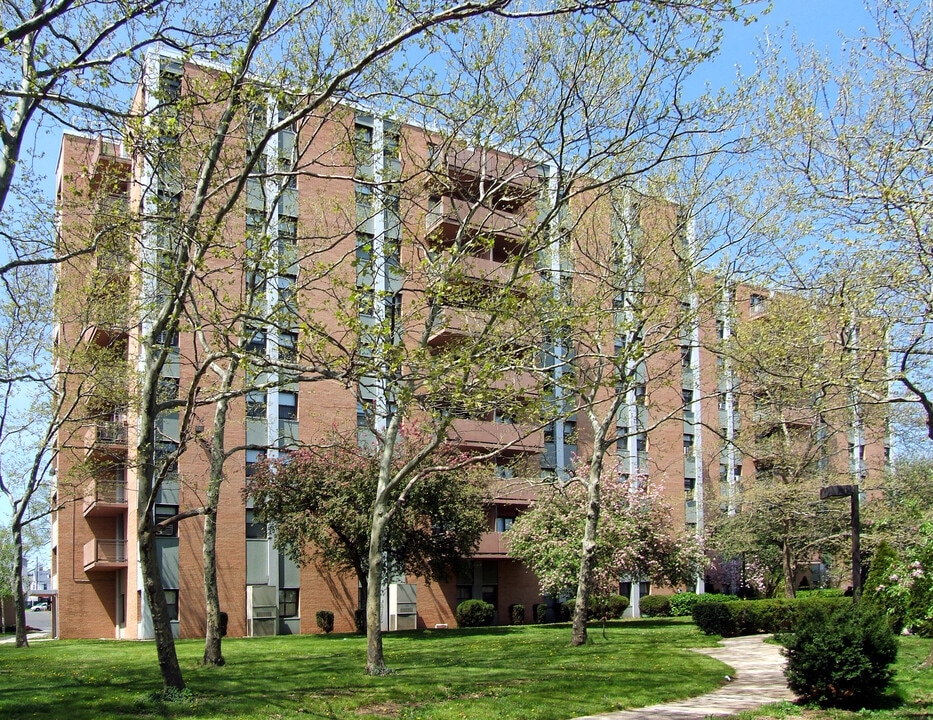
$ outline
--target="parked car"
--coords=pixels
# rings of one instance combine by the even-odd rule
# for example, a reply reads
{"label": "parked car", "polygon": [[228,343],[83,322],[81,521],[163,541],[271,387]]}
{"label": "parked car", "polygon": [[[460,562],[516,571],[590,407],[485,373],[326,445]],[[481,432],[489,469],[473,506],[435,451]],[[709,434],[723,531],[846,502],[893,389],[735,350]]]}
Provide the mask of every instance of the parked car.
{"label": "parked car", "polygon": [[32,606],[31,611],[36,612],[44,611],[48,611],[49,607],[48,603],[41,602]]}

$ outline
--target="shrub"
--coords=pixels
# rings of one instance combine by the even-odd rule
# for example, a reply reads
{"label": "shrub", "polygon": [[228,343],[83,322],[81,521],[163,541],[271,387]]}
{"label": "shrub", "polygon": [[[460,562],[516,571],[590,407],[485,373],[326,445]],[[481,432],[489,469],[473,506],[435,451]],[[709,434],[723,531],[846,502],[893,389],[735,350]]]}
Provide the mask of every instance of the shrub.
{"label": "shrub", "polygon": [[492,624],[494,613],[494,606],[491,604],[478,599],[473,599],[464,601],[458,605],[455,613],[458,626],[462,628],[488,626]]}
{"label": "shrub", "polygon": [[[617,594],[597,598],[592,596],[588,600],[588,619],[592,620],[611,619],[621,618],[629,604],[628,598]],[[576,601],[572,599],[561,604],[561,619],[566,622],[572,619]]]}
{"label": "shrub", "polygon": [[695,623],[703,632],[728,637],[766,632],[779,633],[791,631],[802,618],[813,611],[823,608],[848,607],[852,602],[850,598],[817,598],[751,600],[734,602],[700,599],[693,608],[692,616]]}
{"label": "shrub", "polygon": [[671,609],[670,600],[672,596],[668,595],[648,595],[641,598],[639,606],[642,615],[649,617],[665,617],[670,616]]}
{"label": "shrub", "polygon": [[534,605],[534,614],[536,623],[541,624],[545,624],[547,617],[547,605],[544,603],[539,603]]}
{"label": "shrub", "polygon": [[874,606],[865,603],[856,606],[812,608],[800,619],[794,632],[780,637],[788,659],[785,673],[790,689],[807,701],[835,707],[858,707],[881,694],[888,686],[893,674],[891,666],[896,659],[897,640],[884,617]]}
{"label": "shrub", "polygon": [[357,608],[354,612],[354,623],[357,634],[366,634],[366,612],[365,608]]}
{"label": "shrub", "polygon": [[734,629],[735,625],[732,614],[725,603],[704,601],[696,603],[692,611],[692,618],[697,627],[705,633],[711,635],[720,635],[724,637],[734,636]]}
{"label": "shrub", "polygon": [[690,616],[695,605],[700,600],[701,596],[693,592],[681,592],[670,597],[670,614],[674,617],[681,617]]}
{"label": "shrub", "polygon": [[334,625],[334,616],[333,612],[326,610],[320,610],[316,612],[316,625],[325,633],[329,633],[333,631]]}
{"label": "shrub", "polygon": [[567,622],[571,620],[573,616],[575,607],[575,600],[571,599],[560,603],[557,609],[558,622]]}
{"label": "shrub", "polygon": [[525,616],[525,609],[523,604],[512,604],[509,609],[511,624],[516,625],[524,624]]}
{"label": "shrub", "polygon": [[611,619],[620,619],[629,605],[629,601],[627,597],[616,594],[593,601],[592,606],[593,617],[605,617]]}

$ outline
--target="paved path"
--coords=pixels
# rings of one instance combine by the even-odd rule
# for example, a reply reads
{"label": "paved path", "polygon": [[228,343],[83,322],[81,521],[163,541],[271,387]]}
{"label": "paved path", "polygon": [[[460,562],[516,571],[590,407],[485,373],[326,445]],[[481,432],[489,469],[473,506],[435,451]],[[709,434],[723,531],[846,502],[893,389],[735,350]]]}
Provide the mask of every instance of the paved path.
{"label": "paved path", "polygon": [[720,646],[713,648],[699,648],[694,651],[712,656],[722,661],[733,668],[732,681],[708,694],[680,701],[625,711],[620,711],[582,717],[573,720],[703,720],[712,717],[724,717],[766,704],[795,699],[787,687],[783,672],[785,660],[781,653],[780,646],[763,643],[765,636],[758,635],[725,639]]}

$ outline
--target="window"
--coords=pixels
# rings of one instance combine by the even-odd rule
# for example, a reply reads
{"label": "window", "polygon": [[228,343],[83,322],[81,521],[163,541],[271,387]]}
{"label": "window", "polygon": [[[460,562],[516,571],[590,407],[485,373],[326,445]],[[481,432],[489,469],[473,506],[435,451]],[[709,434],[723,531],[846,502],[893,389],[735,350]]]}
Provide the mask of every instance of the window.
{"label": "window", "polygon": [[298,415],[298,397],[296,392],[286,391],[279,391],[279,413],[278,411],[279,420],[296,420]]}
{"label": "window", "polygon": [[280,216],[279,220],[278,235],[280,249],[294,247],[296,243],[297,233],[297,219],[292,217]]}
{"label": "window", "polygon": [[355,198],[357,210],[357,222],[361,222],[372,216],[372,188],[367,184],[357,182],[355,185]]}
{"label": "window", "polygon": [[645,433],[637,433],[636,436],[636,450],[639,452],[643,452],[647,450],[647,438]]}
{"label": "window", "polygon": [[694,394],[693,390],[689,389],[682,389],[682,398],[683,402],[687,409],[691,406],[694,400]]}
{"label": "window", "polygon": [[726,393],[718,393],[718,409],[724,412],[727,408],[727,397]]}
{"label": "window", "polygon": [[260,356],[264,356],[266,352],[266,331],[262,329],[247,328],[247,333],[251,333],[248,341],[246,347],[247,352]]}
{"label": "window", "polygon": [[248,418],[254,418],[265,419],[267,412],[267,396],[265,391],[254,391],[247,394],[246,399],[246,414]]}
{"label": "window", "polygon": [[684,490],[688,500],[693,500],[696,486],[696,478],[688,477],[684,477]]}
{"label": "window", "polygon": [[[154,523],[157,524],[177,515],[179,511],[179,505],[161,505],[157,504],[154,508]],[[178,525],[176,521],[160,528],[156,529],[155,534],[160,537],[176,537],[178,533]]]}
{"label": "window", "polygon": [[252,449],[252,450],[245,450],[245,474],[247,478],[252,476],[255,472],[257,463],[265,457],[264,451]]}
{"label": "window", "polygon": [[752,293],[750,297],[750,311],[753,313],[757,313],[761,312],[764,308],[766,299],[764,295]]}
{"label": "window", "polygon": [[180,386],[178,378],[168,377],[159,377],[157,384],[157,388],[156,393],[158,402],[163,403],[178,399]]}
{"label": "window", "polygon": [[694,447],[695,437],[693,434],[683,434],[683,445],[685,454],[691,454]]}
{"label": "window", "polygon": [[681,345],[680,348],[680,352],[681,364],[683,368],[689,368],[691,365],[691,347],[688,345]]}
{"label": "window", "polygon": [[166,604],[166,608],[170,621],[178,621],[179,617],[179,593],[178,589],[164,589],[164,593]]}
{"label": "window", "polygon": [[290,331],[283,331],[279,333],[278,352],[279,360],[286,362],[295,362],[297,359],[297,355],[298,333]]}
{"label": "window", "polygon": [[716,322],[716,328],[717,336],[720,340],[725,338],[725,322],[719,318]]}
{"label": "window", "polygon": [[383,156],[387,159],[398,159],[400,152],[400,129],[397,124],[384,122],[383,143]]}
{"label": "window", "polygon": [[496,517],[496,532],[504,532],[509,530],[512,526],[514,522],[515,518],[513,517]]}
{"label": "window", "polygon": [[375,417],[375,400],[371,399],[357,401],[357,428],[368,428],[370,424]]}
{"label": "window", "polygon": [[249,508],[246,511],[246,539],[263,539],[267,538],[267,524],[259,520],[255,515],[253,509]]}
{"label": "window", "polygon": [[281,588],[279,591],[279,618],[293,618],[299,616],[299,588]]}

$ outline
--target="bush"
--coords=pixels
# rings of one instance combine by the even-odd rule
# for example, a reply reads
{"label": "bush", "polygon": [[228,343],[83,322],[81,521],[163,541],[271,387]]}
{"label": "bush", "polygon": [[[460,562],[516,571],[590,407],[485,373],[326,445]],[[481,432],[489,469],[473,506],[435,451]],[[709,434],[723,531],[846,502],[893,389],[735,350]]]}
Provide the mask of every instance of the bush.
{"label": "bush", "polygon": [[760,633],[779,633],[791,631],[806,614],[822,608],[847,607],[853,603],[850,598],[814,597],[815,598],[747,600],[733,602],[701,599],[695,604],[692,614],[694,622],[703,632],[728,637]]}
{"label": "bush", "polygon": [[834,707],[859,707],[883,693],[891,681],[897,650],[896,638],[882,614],[870,604],[861,604],[856,606],[812,608],[800,619],[794,632],[780,637],[788,659],[785,673],[790,689],[806,701]]}
{"label": "bush", "polygon": [[316,612],[316,625],[325,633],[329,633],[333,631],[334,627],[334,616],[333,612],[326,610],[320,610]]}
{"label": "bush", "polygon": [[670,597],[670,615],[674,617],[683,617],[690,616],[695,605],[700,600],[701,596],[693,592],[681,592]]}
{"label": "bush", "polygon": [[511,625],[519,625],[524,624],[525,616],[525,609],[523,604],[514,604],[509,607]]}
{"label": "bush", "polygon": [[470,627],[478,627],[491,625],[494,617],[494,606],[491,604],[478,599],[465,600],[456,607],[456,619],[459,627],[463,628]]}
{"label": "bush", "polygon": [[601,598],[592,602],[591,612],[593,617],[605,617],[609,619],[618,619],[622,617],[629,604],[628,598],[618,594],[614,594],[607,597]]}
{"label": "bush", "polygon": [[366,612],[365,608],[357,608],[354,612],[354,623],[357,634],[366,634]]}
{"label": "bush", "polygon": [[560,603],[557,608],[557,616],[559,622],[567,622],[572,620],[575,608],[575,599],[571,599]]}
{"label": "bush", "polygon": [[671,612],[670,600],[672,596],[668,595],[648,595],[641,598],[639,606],[641,614],[648,617],[665,617],[670,616]]}
{"label": "bush", "polygon": [[733,617],[726,603],[715,602],[697,602],[692,611],[692,618],[697,627],[705,633],[711,635],[720,635],[724,637],[731,637],[738,633],[733,633],[734,625]]}
{"label": "bush", "polygon": [[547,617],[547,605],[544,603],[539,603],[534,605],[534,614],[536,623],[541,624],[545,624]]}
{"label": "bush", "polygon": [[[617,619],[621,618],[630,603],[627,598],[617,594],[607,596],[598,598],[591,596],[588,600],[588,620]],[[576,601],[572,599],[560,604],[560,614],[562,621],[570,621],[573,616]]]}

